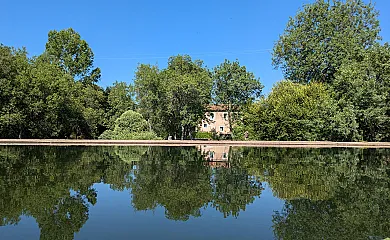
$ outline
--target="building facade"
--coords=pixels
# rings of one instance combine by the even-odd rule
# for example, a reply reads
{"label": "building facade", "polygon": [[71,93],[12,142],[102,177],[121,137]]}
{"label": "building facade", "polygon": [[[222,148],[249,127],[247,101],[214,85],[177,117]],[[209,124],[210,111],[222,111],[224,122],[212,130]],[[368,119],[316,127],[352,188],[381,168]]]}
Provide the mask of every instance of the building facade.
{"label": "building facade", "polygon": [[205,117],[202,121],[201,126],[199,126],[199,131],[204,132],[215,132],[216,134],[223,135],[227,135],[231,134],[231,132],[229,126],[228,113],[226,107],[223,105],[212,105],[208,107],[208,111],[205,113]]}

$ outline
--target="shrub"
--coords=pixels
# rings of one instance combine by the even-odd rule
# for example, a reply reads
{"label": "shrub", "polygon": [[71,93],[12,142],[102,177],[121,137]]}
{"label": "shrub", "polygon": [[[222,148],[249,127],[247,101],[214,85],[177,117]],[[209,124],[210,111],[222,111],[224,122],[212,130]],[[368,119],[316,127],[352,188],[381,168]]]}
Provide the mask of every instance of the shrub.
{"label": "shrub", "polygon": [[156,134],[152,131],[148,131],[148,125],[146,120],[142,116],[142,115],[136,112],[129,110],[124,113],[115,121],[115,125],[114,130],[107,130],[100,135],[98,139],[121,140],[152,140],[159,139]]}
{"label": "shrub", "polygon": [[198,139],[211,139],[213,138],[213,134],[210,132],[198,132],[195,134],[195,138]]}

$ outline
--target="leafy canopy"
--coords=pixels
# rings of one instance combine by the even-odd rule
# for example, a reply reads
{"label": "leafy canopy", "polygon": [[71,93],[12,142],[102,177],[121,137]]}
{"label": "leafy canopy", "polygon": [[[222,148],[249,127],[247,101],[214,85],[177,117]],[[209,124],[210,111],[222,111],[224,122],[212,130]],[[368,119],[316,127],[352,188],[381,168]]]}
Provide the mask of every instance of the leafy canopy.
{"label": "leafy canopy", "polygon": [[345,59],[360,59],[363,51],[371,46],[380,38],[378,34],[380,30],[377,12],[372,3],[365,4],[363,0],[334,0],[330,1],[324,0],[316,0],[314,3],[305,5],[303,9],[297,13],[297,15],[289,20],[285,30],[275,45],[273,51],[273,66],[282,68],[285,78],[295,82],[306,83],[313,81],[320,81],[326,83],[332,83],[335,74]]}

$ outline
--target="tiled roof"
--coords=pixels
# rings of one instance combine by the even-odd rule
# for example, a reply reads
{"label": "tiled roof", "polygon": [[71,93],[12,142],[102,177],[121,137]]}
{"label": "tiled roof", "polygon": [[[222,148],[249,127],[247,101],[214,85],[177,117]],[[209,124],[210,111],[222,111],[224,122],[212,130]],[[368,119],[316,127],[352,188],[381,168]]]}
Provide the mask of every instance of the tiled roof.
{"label": "tiled roof", "polygon": [[217,105],[219,104],[214,104],[216,105],[211,105],[207,106],[207,110],[210,111],[226,111],[228,107],[227,105],[223,104]]}

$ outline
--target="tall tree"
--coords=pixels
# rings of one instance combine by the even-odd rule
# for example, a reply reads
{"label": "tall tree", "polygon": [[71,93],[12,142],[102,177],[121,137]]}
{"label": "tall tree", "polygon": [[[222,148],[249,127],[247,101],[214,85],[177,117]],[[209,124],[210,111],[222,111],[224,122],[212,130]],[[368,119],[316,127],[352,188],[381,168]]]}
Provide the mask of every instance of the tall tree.
{"label": "tall tree", "polygon": [[166,107],[163,103],[163,101],[165,98],[165,94],[163,90],[163,84],[160,77],[160,71],[157,66],[148,65],[144,64],[140,64],[137,68],[134,81],[135,85],[136,99],[140,112],[145,118],[148,122],[150,130],[154,130],[159,136],[164,136],[168,134],[165,130],[165,128],[161,121],[162,121],[163,114],[162,114]]}
{"label": "tall tree", "polygon": [[211,99],[211,92],[212,82],[209,71],[204,67],[202,62],[198,60],[193,61],[188,55],[181,56],[180,55],[169,58],[167,69],[159,70],[156,66],[144,65],[140,65],[136,73],[135,85],[140,111],[148,121],[151,129],[155,131],[159,136],[166,137],[169,135],[179,138],[187,138],[193,136],[193,133],[200,122],[204,114],[205,108]]}
{"label": "tall tree", "polygon": [[28,71],[29,67],[29,63],[28,61],[26,49],[16,49],[0,44],[0,137],[5,138],[16,138],[21,137],[23,127],[26,121],[26,117],[22,110],[25,108],[24,100],[26,93],[24,89],[25,84],[22,85],[18,80],[19,75],[24,72]]}
{"label": "tall tree", "polygon": [[115,120],[121,116],[125,112],[129,110],[135,110],[134,93],[134,87],[124,82],[115,82],[114,84],[106,89],[107,99],[107,107],[105,116],[106,120],[105,125],[106,123],[107,128],[112,128],[115,124]]}
{"label": "tall tree", "polygon": [[282,68],[285,78],[296,82],[305,83],[315,80],[327,83],[332,83],[335,74],[345,59],[361,59],[361,55],[363,51],[373,45],[376,41],[380,39],[379,34],[380,29],[377,17],[378,13],[371,2],[367,4],[362,0],[316,0],[314,3],[305,5],[303,9],[297,13],[295,17],[290,18],[284,33],[280,37],[274,47],[273,56],[273,65]]}
{"label": "tall tree", "polygon": [[237,112],[239,108],[249,103],[250,103],[258,97],[260,97],[263,86],[253,73],[247,71],[245,66],[240,66],[238,60],[231,62],[225,59],[225,62],[214,68],[213,77],[213,95],[215,103],[220,104],[226,105],[228,114],[229,127],[231,132],[233,131],[233,118],[232,113]]}
{"label": "tall tree", "polygon": [[71,28],[62,30],[59,31],[53,30],[49,32],[48,37],[48,41],[46,44],[46,54],[53,58],[65,71],[67,73],[76,78],[77,78],[86,83],[93,83],[98,81],[100,77],[100,68],[93,68],[94,56],[93,52],[86,41],[82,39],[80,35],[76,31]]}
{"label": "tall tree", "polygon": [[209,71],[203,66],[203,62],[198,60],[193,61],[189,55],[179,56],[170,57],[168,63],[168,68],[162,72],[162,76],[165,83],[166,99],[166,104],[168,107],[168,115],[171,120],[170,129],[170,134],[175,135],[181,135],[181,139],[186,138],[192,138],[193,134],[204,115],[207,104],[209,104],[211,100],[212,80]]}
{"label": "tall tree", "polygon": [[334,82],[332,85],[335,97],[341,110],[350,109],[351,113],[355,116],[359,129],[359,134],[364,141],[388,141],[390,138],[390,72],[389,62],[390,64],[390,48],[388,42],[382,46],[377,44],[366,51],[361,61],[346,61],[340,67],[339,71],[336,73]]}

